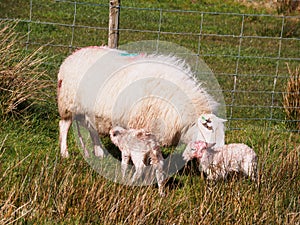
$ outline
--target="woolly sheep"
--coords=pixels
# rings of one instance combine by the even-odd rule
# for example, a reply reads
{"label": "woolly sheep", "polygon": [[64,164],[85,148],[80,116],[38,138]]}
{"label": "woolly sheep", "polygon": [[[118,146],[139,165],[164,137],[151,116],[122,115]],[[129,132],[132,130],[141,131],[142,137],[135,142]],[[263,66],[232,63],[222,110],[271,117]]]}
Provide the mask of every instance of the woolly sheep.
{"label": "woolly sheep", "polygon": [[[60,149],[62,157],[68,157],[67,140],[67,134],[74,118],[78,117],[85,118],[94,146],[94,152],[96,156],[105,156],[97,136],[108,134],[112,127],[118,125],[127,129],[132,128],[137,129],[144,128],[154,134],[163,146],[176,145],[180,140],[185,143],[198,139],[209,142],[216,142],[216,146],[222,146],[224,142],[224,121],[213,114],[217,109],[218,103],[199,85],[186,64],[174,57],[157,55],[131,55],[122,51],[105,47],[87,47],[76,51],[64,60],[59,70],[57,91],[58,99],[58,109],[60,117],[59,126],[59,133]],[[216,127],[209,127],[206,121],[206,117],[210,117],[215,122],[208,124]]]}
{"label": "woolly sheep", "polygon": [[143,129],[131,129],[127,130],[121,127],[117,126],[110,130],[110,137],[112,141],[120,150],[122,154],[122,164],[121,162],[122,175],[123,179],[125,176],[126,170],[129,163],[131,159],[135,167],[135,172],[132,178],[132,182],[133,182],[140,178],[146,166],[153,165],[155,171],[159,189],[159,193],[163,196],[163,187],[165,180],[163,169],[164,160],[160,148],[160,146],[154,135],[148,132]]}
{"label": "woolly sheep", "polygon": [[184,160],[188,161],[194,158],[198,159],[201,167],[205,174],[207,174],[207,178],[211,180],[225,179],[229,172],[241,172],[255,181],[256,180],[257,166],[257,156],[253,149],[246,145],[242,143],[234,143],[225,145],[221,147],[217,147],[213,148],[213,144],[209,144],[205,142],[201,141],[196,141],[188,144],[183,154]]}

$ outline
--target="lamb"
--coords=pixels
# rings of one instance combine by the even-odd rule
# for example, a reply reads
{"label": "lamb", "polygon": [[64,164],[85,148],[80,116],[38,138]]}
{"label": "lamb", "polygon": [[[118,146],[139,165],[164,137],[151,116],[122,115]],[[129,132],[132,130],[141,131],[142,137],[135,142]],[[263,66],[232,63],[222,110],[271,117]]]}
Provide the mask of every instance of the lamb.
{"label": "lamb", "polygon": [[131,158],[131,160],[135,167],[135,172],[132,178],[132,182],[133,182],[140,178],[146,166],[153,165],[156,173],[156,179],[158,183],[159,191],[160,195],[164,196],[163,188],[165,181],[165,176],[163,171],[163,167],[164,161],[161,150],[160,151],[160,146],[154,135],[148,132],[143,129],[131,129],[127,130],[121,127],[117,126],[110,130],[110,137],[113,143],[121,150],[122,156],[122,161],[121,166],[123,179],[125,178],[125,174]]}
{"label": "lamb", "polygon": [[183,154],[184,160],[188,161],[194,158],[198,159],[203,170],[207,175],[207,179],[212,180],[225,179],[229,173],[234,172],[241,172],[245,175],[249,177],[254,181],[256,181],[257,167],[257,156],[253,149],[246,145],[242,143],[238,143],[228,144],[221,147],[217,147],[213,148],[213,144],[209,144],[205,142],[201,141],[196,141],[188,144]]}
{"label": "lamb", "polygon": [[84,118],[93,141],[95,156],[104,157],[104,151],[100,144],[99,135],[107,135],[112,127],[119,125],[127,129],[139,129],[143,128],[154,134],[160,143],[164,146],[176,145],[180,142],[186,143],[200,139],[209,142],[215,142],[217,147],[224,145],[224,120],[216,116],[218,103],[214,100],[196,80],[188,66],[183,62],[174,57],[158,55],[134,55],[118,50],[105,47],[87,47],[76,51],[64,60],[60,68],[58,75],[57,95],[58,101],[58,109],[60,117],[59,126],[59,135],[60,149],[62,157],[68,157],[67,134],[74,118]]}

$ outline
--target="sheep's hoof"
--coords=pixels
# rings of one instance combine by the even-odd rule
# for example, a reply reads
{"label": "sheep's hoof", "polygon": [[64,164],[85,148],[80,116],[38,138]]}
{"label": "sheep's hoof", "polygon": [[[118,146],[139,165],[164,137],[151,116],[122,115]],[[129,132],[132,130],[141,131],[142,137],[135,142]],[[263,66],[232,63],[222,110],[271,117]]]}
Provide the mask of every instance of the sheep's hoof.
{"label": "sheep's hoof", "polygon": [[104,152],[100,146],[94,146],[94,153],[96,157],[98,157],[103,158],[104,156]]}
{"label": "sheep's hoof", "polygon": [[69,158],[69,155],[68,151],[64,151],[66,152],[61,152],[61,157],[64,158]]}

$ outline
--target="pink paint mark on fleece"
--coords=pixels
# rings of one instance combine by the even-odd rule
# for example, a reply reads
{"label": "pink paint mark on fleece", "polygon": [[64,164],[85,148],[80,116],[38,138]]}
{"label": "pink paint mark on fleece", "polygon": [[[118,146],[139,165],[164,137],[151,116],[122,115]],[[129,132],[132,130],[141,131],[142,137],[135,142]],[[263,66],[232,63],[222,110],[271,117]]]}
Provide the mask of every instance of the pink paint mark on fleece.
{"label": "pink paint mark on fleece", "polygon": [[96,49],[111,49],[107,46],[103,45],[99,46],[89,46],[85,48]]}
{"label": "pink paint mark on fleece", "polygon": [[83,50],[84,49],[96,49],[94,50],[101,49],[111,49],[107,46],[104,45],[100,46],[89,46],[81,48],[77,48],[72,54],[73,55],[79,51]]}
{"label": "pink paint mark on fleece", "polygon": [[62,85],[62,79],[59,79],[58,81],[57,88],[60,89]]}

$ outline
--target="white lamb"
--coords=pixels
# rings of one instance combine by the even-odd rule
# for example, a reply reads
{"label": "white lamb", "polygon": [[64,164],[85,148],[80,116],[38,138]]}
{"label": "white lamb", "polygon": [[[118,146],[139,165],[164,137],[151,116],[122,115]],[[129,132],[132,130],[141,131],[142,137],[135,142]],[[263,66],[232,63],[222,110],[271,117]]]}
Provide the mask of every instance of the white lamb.
{"label": "white lamb", "polygon": [[117,126],[110,130],[110,137],[112,141],[120,150],[122,154],[122,161],[121,165],[123,179],[125,176],[126,170],[131,159],[135,167],[135,172],[132,178],[132,182],[133,182],[140,178],[146,166],[153,165],[155,171],[159,189],[159,193],[164,196],[163,190],[163,186],[165,182],[165,178],[164,174],[163,169],[164,160],[161,151],[160,146],[154,135],[149,133],[142,129],[131,129],[127,130],[121,127]]}
{"label": "white lamb", "polygon": [[217,147],[213,148],[213,144],[209,144],[205,142],[201,141],[196,141],[188,144],[183,154],[184,160],[188,161],[194,158],[198,159],[201,167],[205,174],[207,174],[207,178],[211,180],[225,179],[230,172],[241,172],[255,181],[257,172],[257,156],[253,149],[246,145],[241,143],[228,144],[221,147]]}
{"label": "white lamb", "polygon": [[148,55],[130,55],[125,52],[105,47],[86,47],[75,52],[64,60],[59,70],[57,91],[58,97],[58,108],[61,119],[59,123],[60,135],[59,133],[61,155],[67,158],[69,154],[67,147],[67,133],[74,118],[84,118],[88,121],[87,126],[93,140],[95,155],[102,157],[104,153],[97,136],[108,134],[110,129],[115,125],[119,125],[127,129],[131,128],[138,129],[144,128],[154,134],[163,146],[175,145],[180,141],[187,143],[191,141],[200,140],[216,143],[216,147],[224,145],[224,121],[213,114],[217,111],[217,103],[199,84],[186,64],[174,57]]}

